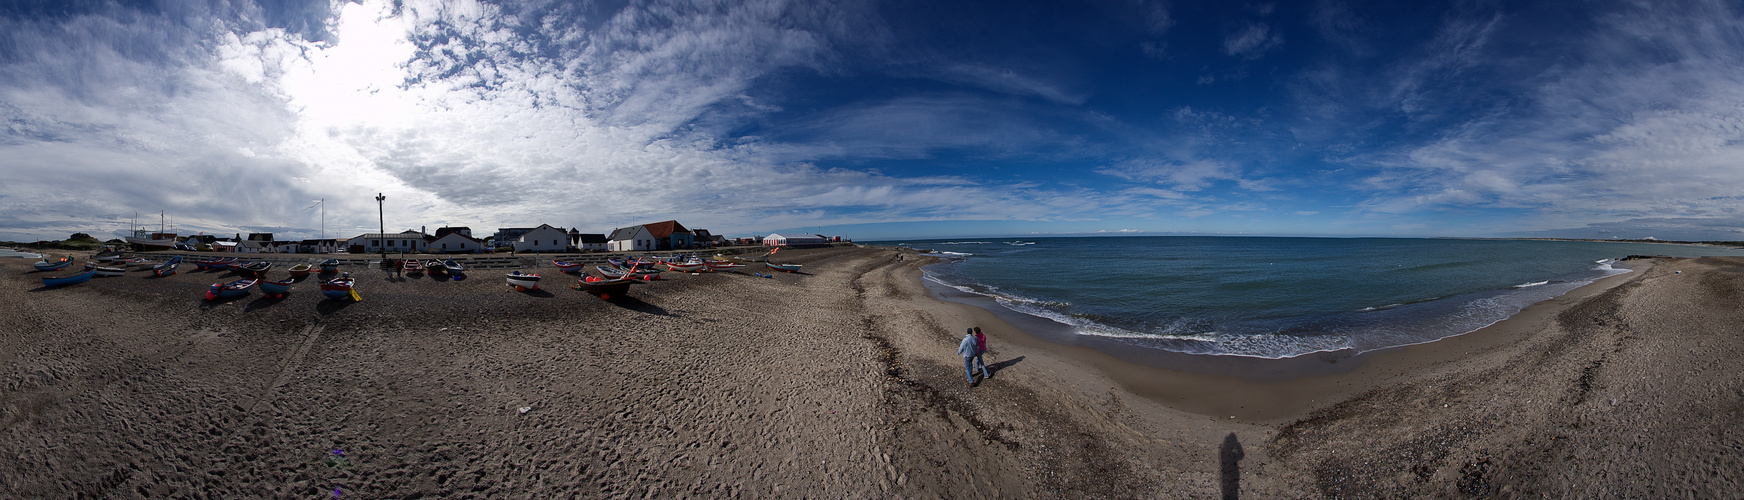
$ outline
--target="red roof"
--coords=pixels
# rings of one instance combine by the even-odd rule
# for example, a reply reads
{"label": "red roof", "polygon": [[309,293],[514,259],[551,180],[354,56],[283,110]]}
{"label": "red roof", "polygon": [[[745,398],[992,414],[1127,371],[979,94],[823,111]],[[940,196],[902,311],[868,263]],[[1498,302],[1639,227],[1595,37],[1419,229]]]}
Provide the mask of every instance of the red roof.
{"label": "red roof", "polygon": [[689,230],[674,220],[646,224],[644,225],[655,238],[668,238],[675,232],[689,233]]}

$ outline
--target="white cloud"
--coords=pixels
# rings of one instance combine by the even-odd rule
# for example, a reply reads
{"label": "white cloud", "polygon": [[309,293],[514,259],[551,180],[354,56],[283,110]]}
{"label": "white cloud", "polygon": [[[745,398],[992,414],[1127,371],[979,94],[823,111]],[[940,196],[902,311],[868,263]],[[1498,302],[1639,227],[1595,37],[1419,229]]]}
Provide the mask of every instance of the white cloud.
{"label": "white cloud", "polygon": [[1233,56],[1237,56],[1247,59],[1257,59],[1262,57],[1270,50],[1283,44],[1284,40],[1281,34],[1274,32],[1266,23],[1253,22],[1227,35],[1224,42],[1225,54]]}

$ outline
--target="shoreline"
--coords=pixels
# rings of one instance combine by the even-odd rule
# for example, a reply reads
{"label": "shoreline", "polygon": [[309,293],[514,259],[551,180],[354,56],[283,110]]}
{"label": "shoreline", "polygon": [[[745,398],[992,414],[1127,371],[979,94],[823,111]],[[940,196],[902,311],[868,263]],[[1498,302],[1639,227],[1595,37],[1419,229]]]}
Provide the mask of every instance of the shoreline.
{"label": "shoreline", "polygon": [[1125,345],[1108,338],[1075,334],[1069,325],[1006,308],[990,297],[967,292],[921,278],[934,299],[986,312],[981,316],[1014,333],[1009,340],[1040,346],[1059,345],[1061,354],[1095,366],[1124,389],[1181,410],[1209,416],[1231,416],[1242,421],[1275,425],[1302,416],[1317,408],[1376,386],[1375,380],[1450,361],[1459,354],[1489,348],[1544,326],[1544,322],[1572,305],[1641,276],[1653,266],[1650,261],[1632,261],[1629,272],[1601,278],[1556,297],[1535,303],[1508,317],[1477,330],[1424,342],[1355,353],[1345,350],[1316,352],[1285,358],[1194,354]]}

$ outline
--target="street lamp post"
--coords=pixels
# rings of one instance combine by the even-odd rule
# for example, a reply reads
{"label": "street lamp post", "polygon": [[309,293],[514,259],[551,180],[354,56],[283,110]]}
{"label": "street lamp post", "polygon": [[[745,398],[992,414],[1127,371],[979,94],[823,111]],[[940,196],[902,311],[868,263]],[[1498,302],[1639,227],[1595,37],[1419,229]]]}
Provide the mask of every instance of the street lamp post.
{"label": "street lamp post", "polygon": [[380,233],[378,233],[378,247],[381,253],[381,258],[385,260],[385,246],[383,240],[385,236],[385,210],[382,205],[386,198],[383,194],[379,193],[375,199],[378,203],[378,215],[380,218]]}

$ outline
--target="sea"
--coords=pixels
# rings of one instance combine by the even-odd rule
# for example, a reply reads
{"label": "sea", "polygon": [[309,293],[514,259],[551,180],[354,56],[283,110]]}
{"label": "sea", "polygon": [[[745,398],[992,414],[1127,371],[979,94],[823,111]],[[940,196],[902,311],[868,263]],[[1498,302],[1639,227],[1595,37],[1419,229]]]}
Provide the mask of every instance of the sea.
{"label": "sea", "polygon": [[13,249],[5,248],[0,248],[0,258],[9,257],[39,258],[42,258],[42,255],[33,253],[21,252]]}
{"label": "sea", "polygon": [[966,294],[986,297],[1009,311],[1045,320],[1096,345],[1114,344],[1186,354],[1282,359],[1323,352],[1358,353],[1427,342],[1471,332],[1505,319],[1538,302],[1548,300],[1605,277],[1631,272],[1624,257],[1632,255],[1695,256],[1744,255],[1744,249],[1672,244],[1531,240],[1227,237],[1064,237],[1056,238],[893,241],[877,243],[931,251],[945,260],[923,269],[926,281]]}

